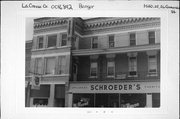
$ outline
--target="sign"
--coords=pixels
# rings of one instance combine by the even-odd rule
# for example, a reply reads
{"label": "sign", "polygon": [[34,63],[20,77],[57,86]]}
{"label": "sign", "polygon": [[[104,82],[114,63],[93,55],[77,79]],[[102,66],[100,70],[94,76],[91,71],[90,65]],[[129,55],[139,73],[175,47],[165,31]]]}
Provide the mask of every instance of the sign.
{"label": "sign", "polygon": [[40,90],[40,82],[41,78],[38,76],[33,76],[32,79],[32,89],[35,89]]}
{"label": "sign", "polygon": [[130,82],[114,83],[95,83],[91,82],[93,83],[71,83],[70,86],[70,92],[75,93],[159,93],[160,91],[160,82]]}

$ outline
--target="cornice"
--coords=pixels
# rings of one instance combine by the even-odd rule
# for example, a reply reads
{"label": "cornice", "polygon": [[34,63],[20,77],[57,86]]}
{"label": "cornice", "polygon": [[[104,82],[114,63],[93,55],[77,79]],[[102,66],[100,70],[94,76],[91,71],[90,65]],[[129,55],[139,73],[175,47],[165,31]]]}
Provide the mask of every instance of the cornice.
{"label": "cornice", "polygon": [[148,22],[152,22],[157,21],[155,22],[160,22],[160,18],[110,18],[108,19],[102,20],[98,22],[89,22],[91,23],[85,22],[84,25],[84,30],[90,30],[100,28],[105,28],[113,26],[118,26],[131,24],[140,23]]}
{"label": "cornice", "polygon": [[44,20],[37,22],[36,23],[35,21],[34,26],[35,31],[36,29],[40,29],[49,27],[59,25],[63,25],[68,23],[68,19],[66,18],[55,18],[53,19]]}
{"label": "cornice", "polygon": [[160,22],[155,21],[153,22],[149,22],[139,23],[127,24],[112,26],[105,27],[93,28],[88,30],[84,30],[83,36],[84,35],[96,34],[99,33],[97,34],[102,33],[106,33],[120,31],[126,31],[136,29],[152,28],[160,27]]}
{"label": "cornice", "polygon": [[38,29],[34,29],[34,35],[41,33],[44,33],[52,31],[60,31],[66,29],[67,29],[67,24],[64,24],[62,25],[51,26],[44,28]]}

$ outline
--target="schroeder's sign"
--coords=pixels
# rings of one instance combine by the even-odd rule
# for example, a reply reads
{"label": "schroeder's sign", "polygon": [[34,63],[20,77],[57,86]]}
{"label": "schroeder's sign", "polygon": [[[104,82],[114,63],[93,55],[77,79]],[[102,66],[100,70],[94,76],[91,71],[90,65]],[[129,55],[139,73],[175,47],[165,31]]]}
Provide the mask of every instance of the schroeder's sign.
{"label": "schroeder's sign", "polygon": [[70,86],[70,92],[75,93],[159,93],[160,91],[160,83],[158,82],[126,82],[128,83],[124,82],[126,83],[71,83]]}

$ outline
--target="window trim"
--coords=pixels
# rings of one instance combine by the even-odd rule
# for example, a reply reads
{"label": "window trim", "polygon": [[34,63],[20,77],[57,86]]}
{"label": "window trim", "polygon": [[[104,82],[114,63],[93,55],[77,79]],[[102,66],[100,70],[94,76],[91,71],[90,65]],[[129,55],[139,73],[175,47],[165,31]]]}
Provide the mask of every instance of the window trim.
{"label": "window trim", "polygon": [[[107,61],[107,77],[109,78],[113,78],[111,77],[115,78],[115,61]],[[113,72],[114,70],[114,75],[108,75],[108,62],[113,62],[114,63],[114,67]]]}
{"label": "window trim", "polygon": [[[43,49],[44,47],[44,36],[39,36],[37,38],[37,44],[36,49]],[[42,44],[42,48],[39,48],[39,38],[41,38],[42,37],[42,42],[43,40]]]}
{"label": "window trim", "polygon": [[[64,55],[61,55],[63,56],[58,56],[58,66],[57,70],[58,68],[57,74],[59,75],[63,75],[67,74],[66,72],[66,68],[65,70],[65,73],[60,73],[60,62],[62,61],[62,57],[64,57],[66,61],[66,57],[68,56]],[[67,63],[68,62],[66,62],[65,67]]]}
{"label": "window trim", "polygon": [[[91,49],[98,49],[98,36],[93,36],[91,39]],[[97,48],[93,48],[93,39],[96,38],[97,38]]]}
{"label": "window trim", "polygon": [[[115,35],[110,35],[108,37],[108,42],[109,48],[114,48],[115,46]],[[110,47],[110,37],[112,37],[113,36],[113,44],[114,42],[113,47]]]}
{"label": "window trim", "polygon": [[[57,46],[57,42],[58,34],[49,34],[45,37],[47,37],[46,44],[46,48],[55,48]],[[56,35],[56,41],[55,46],[48,47],[49,36],[53,36]]]}
{"label": "window trim", "polygon": [[[157,76],[157,54],[153,55],[148,55],[148,76]],[[150,72],[150,66],[149,57],[151,56],[155,56],[156,66],[156,72]]]}
{"label": "window trim", "polygon": [[[56,73],[56,57],[47,57],[43,58],[45,59],[45,65],[44,68],[45,66],[44,71],[44,75],[55,75]],[[47,59],[54,59],[55,63],[55,64],[54,71],[55,69],[54,74],[48,74],[46,73],[47,69]]]}
{"label": "window trim", "polygon": [[[61,34],[60,47],[64,47],[67,46],[68,37],[68,34],[66,33],[61,33]],[[66,35],[67,36],[66,39],[66,45],[62,45],[63,37],[63,35]]]}
{"label": "window trim", "polygon": [[[98,62],[93,61],[91,62],[90,63],[90,78],[97,78],[98,76],[98,66]],[[97,75],[95,76],[91,76],[91,63],[96,63],[97,65],[96,69],[96,73]]]}
{"label": "window trim", "polygon": [[[154,44],[156,44],[156,31],[154,30],[150,30],[147,32],[148,38],[148,43],[149,45]],[[151,43],[150,42],[149,34],[150,32],[154,32],[154,36],[155,34],[154,39],[154,43],[149,44]]]}
{"label": "window trim", "polygon": [[[39,75],[44,74],[43,73],[43,59],[39,57],[40,58],[35,58],[34,73]],[[40,60],[41,60],[41,65],[42,69],[41,67],[40,71],[41,69],[40,73],[41,74],[39,74],[38,69],[38,65],[37,61]]]}
{"label": "window trim", "polygon": [[[129,74],[128,72],[128,77],[137,77],[137,55],[132,55],[134,56],[129,56],[128,59],[128,70]],[[130,68],[130,59],[131,57],[135,57],[136,58],[135,62],[136,60],[136,71],[133,72],[136,72],[136,75],[130,75],[130,71],[131,73]]]}
{"label": "window trim", "polygon": [[[136,46],[137,45],[137,41],[136,40],[137,40],[137,36],[136,32],[133,32],[129,33],[129,46]],[[135,43],[134,45],[131,45],[131,41],[130,36],[131,34],[135,34]]]}

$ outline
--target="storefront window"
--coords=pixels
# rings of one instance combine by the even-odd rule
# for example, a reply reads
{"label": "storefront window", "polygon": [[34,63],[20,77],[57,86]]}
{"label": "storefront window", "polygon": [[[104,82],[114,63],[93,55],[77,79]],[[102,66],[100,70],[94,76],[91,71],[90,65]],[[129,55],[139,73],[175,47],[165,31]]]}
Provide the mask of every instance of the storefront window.
{"label": "storefront window", "polygon": [[160,107],[160,93],[153,93],[152,96],[152,107]]}
{"label": "storefront window", "polygon": [[48,99],[39,98],[35,98],[33,101],[33,105],[37,107],[46,106],[48,105]]}
{"label": "storefront window", "polygon": [[120,97],[120,105],[121,103],[120,107],[131,108],[141,107],[145,107],[146,105],[146,94],[121,94]]}
{"label": "storefront window", "polygon": [[71,106],[76,107],[94,107],[94,94],[73,94],[73,105]]}

